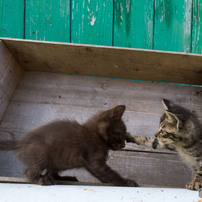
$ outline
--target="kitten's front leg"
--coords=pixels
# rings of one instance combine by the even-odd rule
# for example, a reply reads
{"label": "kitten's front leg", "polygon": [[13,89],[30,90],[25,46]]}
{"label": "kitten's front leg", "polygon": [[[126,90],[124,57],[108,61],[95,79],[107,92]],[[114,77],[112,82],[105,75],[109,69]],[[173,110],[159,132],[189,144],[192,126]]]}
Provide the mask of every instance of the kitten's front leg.
{"label": "kitten's front leg", "polygon": [[198,170],[194,176],[191,182],[187,183],[186,188],[193,190],[200,190],[198,189],[202,188],[202,170]]}
{"label": "kitten's front leg", "polygon": [[156,139],[158,138],[143,136],[133,136],[129,133],[127,133],[127,136],[126,141],[129,142],[136,143],[137,145],[141,145],[145,146],[149,148],[158,149],[163,149],[167,147],[162,143],[161,143]]}
{"label": "kitten's front leg", "polygon": [[105,161],[101,160],[87,161],[89,160],[83,159],[84,167],[94,176],[102,182],[105,183],[111,183],[118,186],[125,186],[138,187],[138,185],[135,181],[122,178],[118,173],[113,170],[107,165]]}
{"label": "kitten's front leg", "polygon": [[157,143],[158,145],[158,140],[156,138],[144,136],[133,136],[129,133],[127,133],[126,142],[128,142],[137,143],[135,144],[146,146],[151,148],[156,147]]}

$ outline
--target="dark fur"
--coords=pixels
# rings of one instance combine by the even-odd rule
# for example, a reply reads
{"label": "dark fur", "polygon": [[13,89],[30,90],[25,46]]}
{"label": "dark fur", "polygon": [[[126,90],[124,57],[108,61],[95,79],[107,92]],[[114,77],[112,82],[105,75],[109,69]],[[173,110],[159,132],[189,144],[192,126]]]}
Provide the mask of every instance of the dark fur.
{"label": "dark fur", "polygon": [[[25,173],[30,182],[43,185],[54,184],[54,179],[59,179],[61,178],[58,173],[67,169],[85,167],[88,171],[102,182],[107,183],[112,183],[119,186],[138,186],[135,182],[130,180],[124,179],[117,173],[110,168],[106,163],[106,159],[108,154],[108,149],[117,150],[125,147],[126,131],[126,127],[121,118],[125,110],[125,105],[121,105],[114,108],[97,114],[82,125],[75,121],[71,121],[67,120],[63,121],[56,121],[43,126],[29,133],[20,141],[8,141],[0,142],[0,150],[18,150],[19,158],[25,166]],[[66,177],[65,180],[77,180],[73,177]]]}

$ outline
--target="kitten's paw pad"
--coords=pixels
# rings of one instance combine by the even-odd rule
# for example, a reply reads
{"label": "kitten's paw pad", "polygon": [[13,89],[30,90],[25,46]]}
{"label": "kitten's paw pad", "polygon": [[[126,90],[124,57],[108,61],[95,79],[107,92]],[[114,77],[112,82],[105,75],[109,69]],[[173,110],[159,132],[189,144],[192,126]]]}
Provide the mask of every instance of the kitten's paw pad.
{"label": "kitten's paw pad", "polygon": [[126,180],[125,182],[125,186],[134,187],[138,187],[138,185],[135,181],[131,180]]}
{"label": "kitten's paw pad", "polygon": [[187,183],[186,188],[192,190],[196,190],[196,191],[200,189],[201,187],[202,189],[202,182],[189,182],[191,183]]}
{"label": "kitten's paw pad", "polygon": [[42,176],[39,180],[38,184],[43,185],[55,185],[54,179],[51,177],[46,176]]}

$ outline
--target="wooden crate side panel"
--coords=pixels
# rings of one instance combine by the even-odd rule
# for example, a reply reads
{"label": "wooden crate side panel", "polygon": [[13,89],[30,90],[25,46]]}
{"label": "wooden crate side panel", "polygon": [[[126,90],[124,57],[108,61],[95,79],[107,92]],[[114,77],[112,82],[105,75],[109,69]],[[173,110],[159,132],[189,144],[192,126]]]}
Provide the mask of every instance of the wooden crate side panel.
{"label": "wooden crate side panel", "polygon": [[136,0],[115,0],[114,5],[114,46],[125,47],[131,47],[148,49],[152,49],[153,47],[153,5],[153,0],[144,0],[140,1]]}
{"label": "wooden crate side panel", "polygon": [[112,41],[113,19],[113,0],[93,1],[88,0],[78,1],[72,0],[72,4],[71,29],[71,42],[75,43],[92,44],[103,45],[107,45],[111,46],[112,45]]}
{"label": "wooden crate side panel", "polygon": [[191,49],[191,22],[192,16],[191,18],[192,12],[192,0],[185,1],[183,0],[177,0],[179,1],[171,0],[156,0],[155,3],[155,14],[154,37],[154,49],[157,50],[163,50],[172,51],[187,52],[189,53]]}
{"label": "wooden crate side panel", "polygon": [[27,39],[40,40],[53,41],[66,42],[70,42],[70,0],[51,1],[47,0],[26,0],[26,6],[25,37]]}
{"label": "wooden crate side panel", "polygon": [[3,37],[23,38],[24,38],[24,0],[0,0],[0,36]]}
{"label": "wooden crate side panel", "polygon": [[25,70],[53,72],[62,73],[95,76],[129,79],[166,82],[189,84],[197,84],[201,85],[202,79],[202,57],[199,55],[193,55],[172,53],[152,51],[105,47],[67,44],[59,43],[54,43],[14,40],[3,40],[18,60]]}
{"label": "wooden crate side panel", "polygon": [[22,69],[21,68],[14,58],[2,42],[1,40],[0,43],[0,123],[1,123],[2,118],[12,96],[16,86],[20,78],[22,73]]}
{"label": "wooden crate side panel", "polygon": [[[82,123],[92,115],[101,110],[107,109],[117,104],[126,104],[127,108],[123,118],[128,128],[134,135],[151,135],[152,137],[158,126],[159,119],[163,109],[161,102],[162,97],[168,98],[183,106],[188,107],[192,110],[196,110],[201,117],[201,98],[196,96],[199,88],[179,86],[126,81],[122,81],[100,78],[89,78],[48,73],[25,72],[12,98],[1,123],[0,134],[5,135],[13,133],[15,139],[20,139],[28,132],[47,122],[57,119],[75,119]],[[172,153],[158,152],[136,152],[131,149],[142,150],[131,145],[126,145],[131,151],[110,152],[108,163],[111,167],[125,177],[136,180],[140,185],[147,186],[159,186],[182,187],[191,179],[191,173],[177,155]],[[16,154],[12,152],[0,152],[0,158],[3,166],[1,168],[1,175],[8,176],[23,177],[23,167],[16,158]],[[80,181],[89,182],[97,182],[97,179],[93,177],[84,169],[75,169],[64,173],[77,177]]]}
{"label": "wooden crate side panel", "polygon": [[192,31],[192,52],[195,53],[201,54],[202,52],[202,0],[193,0],[193,14]]}

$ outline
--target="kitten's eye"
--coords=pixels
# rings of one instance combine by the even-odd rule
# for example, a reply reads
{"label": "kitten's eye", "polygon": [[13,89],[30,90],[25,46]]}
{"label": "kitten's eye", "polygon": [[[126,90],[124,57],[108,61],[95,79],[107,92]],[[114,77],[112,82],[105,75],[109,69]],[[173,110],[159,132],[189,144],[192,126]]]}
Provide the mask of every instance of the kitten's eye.
{"label": "kitten's eye", "polygon": [[162,136],[165,138],[175,137],[174,136],[174,134],[170,133],[167,133]]}

